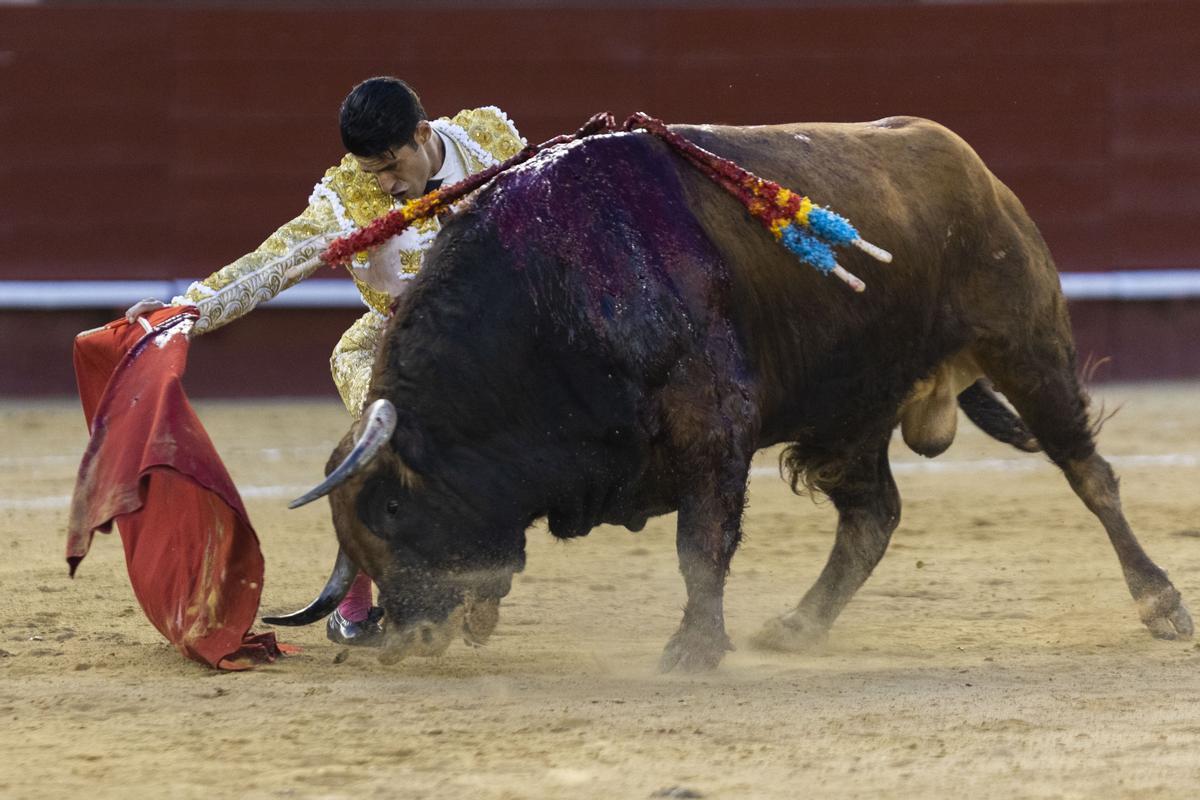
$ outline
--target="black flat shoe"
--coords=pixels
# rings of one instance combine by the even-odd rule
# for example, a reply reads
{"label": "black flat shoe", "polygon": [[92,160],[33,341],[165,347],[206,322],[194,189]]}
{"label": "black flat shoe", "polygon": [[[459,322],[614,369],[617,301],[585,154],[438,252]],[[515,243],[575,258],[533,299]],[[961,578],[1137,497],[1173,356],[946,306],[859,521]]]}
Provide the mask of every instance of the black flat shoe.
{"label": "black flat shoe", "polygon": [[329,616],[326,628],[327,638],[334,643],[354,646],[377,647],[382,644],[383,630],[381,623],[384,613],[383,609],[379,607],[372,607],[366,619],[358,622],[346,620],[337,609]]}

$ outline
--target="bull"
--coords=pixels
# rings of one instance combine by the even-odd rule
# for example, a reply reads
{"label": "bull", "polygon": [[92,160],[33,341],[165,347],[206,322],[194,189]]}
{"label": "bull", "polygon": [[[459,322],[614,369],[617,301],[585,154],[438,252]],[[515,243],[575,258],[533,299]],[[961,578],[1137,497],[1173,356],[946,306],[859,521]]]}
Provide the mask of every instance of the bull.
{"label": "bull", "polygon": [[1177,589],[1140,546],[1121,510],[1117,478],[1096,450],[1088,397],[1079,382],[1067,310],[1051,254],[1024,207],[960,137],[936,123],[912,117],[858,124],[800,124],[753,127],[672,126],[692,142],[845,213],[867,237],[895,254],[889,266],[849,253],[842,262],[870,286],[863,295],[798,264],[721,189],[646,133],[616,133],[556,147],[492,180],[442,229],[417,278],[397,306],[373,374],[370,410],[332,454],[325,481],[293,506],[328,494],[341,550],[326,589],[306,610],[270,622],[299,625],[332,611],[359,566],[377,582],[388,622],[381,659],[440,654],[459,635],[482,642],[496,624],[499,602],[524,564],[525,530],[542,517],[555,537],[579,537],[603,522],[640,530],[651,516],[677,511],[677,552],[687,595],[682,621],[661,655],[662,669],[713,669],[731,646],[723,620],[723,588],[739,540],[751,458],[758,449],[786,442],[781,464],[793,487],[825,493],[839,512],[836,537],[824,571],[793,610],[768,622],[754,639],[760,646],[799,651],[819,641],[883,556],[902,508],[888,462],[888,442],[897,424],[911,449],[932,458],[954,440],[958,402],[987,432],[1022,449],[1044,451],[1107,531],[1144,624],[1159,638],[1190,637],[1193,623]]}

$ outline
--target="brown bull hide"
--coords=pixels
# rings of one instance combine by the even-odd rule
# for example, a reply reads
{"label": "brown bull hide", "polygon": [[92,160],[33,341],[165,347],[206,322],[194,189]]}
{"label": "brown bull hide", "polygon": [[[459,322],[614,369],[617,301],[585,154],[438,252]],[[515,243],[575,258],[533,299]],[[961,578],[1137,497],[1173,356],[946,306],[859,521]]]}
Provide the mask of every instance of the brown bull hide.
{"label": "brown bull hide", "polygon": [[939,454],[953,439],[954,397],[984,375],[1009,399],[1028,431],[981,384],[972,388],[972,420],[1022,449],[1033,449],[1031,433],[1108,531],[1144,621],[1157,636],[1191,635],[1191,619],[1167,576],[1142,551],[1120,511],[1116,480],[1094,446],[1059,279],[1044,242],[1021,205],[958,136],[927,120],[893,118],[873,123],[675,128],[698,144],[847,215],[864,236],[895,254],[890,266],[850,251],[839,256],[869,287],[861,296],[797,262],[715,185],[645,133],[599,136],[549,152],[497,178],[440,234],[422,272],[398,307],[376,367],[371,397],[389,399],[400,411],[406,434],[331,496],[340,542],[378,582],[394,633],[389,658],[443,647],[444,625],[474,601],[489,603],[506,593],[512,572],[523,568],[525,528],[545,515],[555,536],[581,536],[603,521],[638,527],[651,515],[678,510],[678,549],[688,597],[681,626],[666,647],[663,668],[711,669],[728,647],[721,606],[725,576],[738,543],[750,458],[759,447],[788,442],[784,463],[793,480],[828,494],[840,513],[834,549],[821,576],[792,612],[769,623],[755,641],[770,648],[799,649],[819,641],[882,556],[900,516],[900,500],[888,466],[887,443],[902,420],[906,441],[923,454]]}

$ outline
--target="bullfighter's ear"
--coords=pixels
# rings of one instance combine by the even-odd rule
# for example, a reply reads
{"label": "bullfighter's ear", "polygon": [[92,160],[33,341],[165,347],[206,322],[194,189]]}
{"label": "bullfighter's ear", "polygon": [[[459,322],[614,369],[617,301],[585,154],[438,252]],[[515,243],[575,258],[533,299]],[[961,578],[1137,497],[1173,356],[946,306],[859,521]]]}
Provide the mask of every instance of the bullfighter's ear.
{"label": "bullfighter's ear", "polygon": [[429,469],[428,456],[429,450],[426,443],[426,438],[416,421],[409,413],[401,412],[391,439],[391,443],[394,450],[404,464],[418,474],[423,474]]}

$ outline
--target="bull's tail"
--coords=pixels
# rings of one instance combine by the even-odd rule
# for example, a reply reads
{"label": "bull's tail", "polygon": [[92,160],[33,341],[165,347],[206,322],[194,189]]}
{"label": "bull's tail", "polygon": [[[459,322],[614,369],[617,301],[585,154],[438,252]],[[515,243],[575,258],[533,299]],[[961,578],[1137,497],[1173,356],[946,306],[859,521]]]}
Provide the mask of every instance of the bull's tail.
{"label": "bull's tail", "polygon": [[958,404],[969,420],[984,432],[996,440],[1010,445],[1024,452],[1039,452],[1043,449],[1032,433],[1022,420],[1000,400],[987,381],[980,379],[957,395]]}

